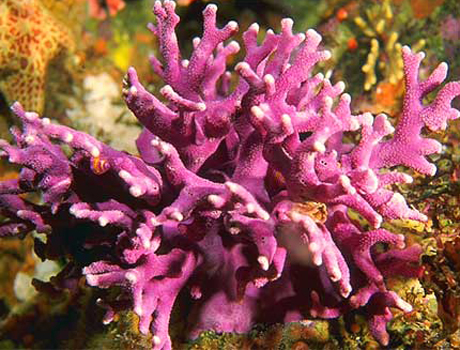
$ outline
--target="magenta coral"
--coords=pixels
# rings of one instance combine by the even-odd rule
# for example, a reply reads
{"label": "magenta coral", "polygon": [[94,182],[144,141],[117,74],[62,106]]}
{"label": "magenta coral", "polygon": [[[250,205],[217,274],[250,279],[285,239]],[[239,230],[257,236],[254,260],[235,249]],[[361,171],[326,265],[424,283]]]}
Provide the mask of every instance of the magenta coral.
{"label": "magenta coral", "polygon": [[[316,64],[329,58],[330,53],[319,48],[321,36],[312,29],[303,34],[292,34],[292,19],[282,20],[280,35],[269,30],[258,45],[258,27],[255,23],[243,34],[245,57],[233,68],[240,80],[232,90],[234,73],[227,71],[226,59],[241,49],[235,41],[226,42],[239,30],[235,21],[218,30],[216,26],[216,5],[208,5],[204,12],[204,34],[194,40],[194,50],[189,60],[182,59],[174,29],[179,22],[173,1],[156,2],[153,9],[158,23],[148,26],[158,39],[162,60],[151,57],[152,68],[165,80],[161,100],[146,90],[140,83],[134,68],[130,68],[124,83],[125,102],[145,127],[137,142],[141,158],[115,150],[85,134],[38,117],[14,103],[13,112],[22,120],[23,130],[13,129],[16,146],[2,141],[3,156],[23,167],[18,179],[0,183],[0,209],[7,219],[0,228],[0,236],[23,235],[35,229],[47,235],[46,243],[36,239],[36,252],[43,258],[69,257],[71,265],[55,278],[53,288],[64,288],[67,280],[84,274],[89,285],[101,288],[121,286],[123,294],[99,302],[108,311],[103,322],[110,322],[118,311],[131,307],[140,318],[139,329],[143,334],[152,333],[153,349],[171,349],[168,327],[171,310],[180,291],[187,291],[194,303],[188,331],[192,339],[202,331],[247,332],[255,322],[289,322],[309,316],[333,319],[356,308],[365,308],[372,334],[384,345],[390,341],[385,326],[392,317],[390,307],[410,312],[411,306],[386,287],[385,279],[392,274],[415,278],[420,272],[418,262],[421,250],[417,245],[405,248],[404,237],[381,228],[383,220],[402,219],[426,221],[428,217],[409,207],[402,195],[394,190],[393,184],[412,182],[412,177],[394,166],[404,166],[432,176],[437,169],[425,156],[442,151],[439,142],[421,135],[423,128],[442,130],[460,114],[449,103],[460,94],[460,82],[450,82],[440,89],[431,104],[422,103],[427,94],[441,86],[447,75],[447,65],[442,62],[424,82],[417,77],[423,54],[403,48],[406,88],[402,115],[395,129],[385,115],[353,114],[343,81],[334,85],[321,74],[312,74]],[[44,201],[33,204],[20,194],[41,191]],[[352,209],[368,221],[369,229],[348,216]],[[346,140],[345,131],[361,135],[357,144]],[[65,145],[73,149],[69,156],[61,147]]]}

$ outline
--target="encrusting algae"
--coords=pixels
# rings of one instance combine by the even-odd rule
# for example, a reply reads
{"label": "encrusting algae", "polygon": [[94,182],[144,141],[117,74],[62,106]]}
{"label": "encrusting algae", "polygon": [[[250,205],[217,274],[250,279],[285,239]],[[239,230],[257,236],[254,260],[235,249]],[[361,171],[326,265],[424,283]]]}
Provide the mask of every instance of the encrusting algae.
{"label": "encrusting algae", "polygon": [[49,62],[63,52],[72,52],[75,48],[75,42],[70,31],[61,23],[56,20],[42,4],[39,0],[1,0],[0,5],[0,89],[9,104],[20,100],[27,109],[42,112],[44,107],[45,95],[45,80]]}

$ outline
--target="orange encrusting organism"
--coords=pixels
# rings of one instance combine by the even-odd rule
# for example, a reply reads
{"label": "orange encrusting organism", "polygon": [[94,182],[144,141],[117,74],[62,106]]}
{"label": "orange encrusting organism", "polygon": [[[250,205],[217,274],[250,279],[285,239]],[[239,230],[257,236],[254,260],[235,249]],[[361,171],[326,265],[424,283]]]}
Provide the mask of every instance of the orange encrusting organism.
{"label": "orange encrusting organism", "polygon": [[74,40],[69,30],[52,16],[39,0],[2,0],[0,5],[0,89],[9,104],[19,100],[28,110],[42,112],[44,107],[45,93],[45,81],[47,69],[49,62],[64,50],[74,51],[75,47]]}

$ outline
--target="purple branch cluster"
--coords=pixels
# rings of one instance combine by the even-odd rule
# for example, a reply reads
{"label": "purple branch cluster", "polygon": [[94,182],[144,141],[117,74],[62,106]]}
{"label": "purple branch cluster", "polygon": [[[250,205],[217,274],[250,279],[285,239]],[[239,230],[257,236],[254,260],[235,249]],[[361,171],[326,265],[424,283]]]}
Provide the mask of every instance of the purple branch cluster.
{"label": "purple branch cluster", "polygon": [[[401,171],[403,165],[425,175],[433,175],[437,169],[425,156],[442,151],[440,143],[423,135],[423,129],[443,130],[460,112],[451,107],[451,100],[460,94],[460,82],[451,82],[440,88],[431,104],[422,100],[445,81],[448,66],[442,62],[425,81],[418,80],[419,67],[424,55],[403,47],[406,90],[401,117],[394,128],[385,115],[353,114],[343,81],[334,85],[321,74],[313,74],[316,64],[329,58],[331,53],[320,49],[321,36],[312,29],[301,35],[292,33],[293,20],[283,19],[279,35],[267,30],[265,38],[258,38],[259,25],[253,24],[243,35],[245,56],[232,72],[227,71],[226,59],[240,50],[239,44],[229,40],[239,29],[234,21],[219,29],[216,25],[216,5],[208,5],[204,11],[204,36],[193,40],[194,49],[189,60],[182,59],[174,29],[179,22],[174,2],[166,0],[153,5],[157,23],[148,26],[158,40],[161,60],[151,56],[152,68],[166,81],[159,98],[148,92],[140,83],[134,68],[130,68],[124,83],[124,96],[128,106],[145,128],[137,140],[140,157],[117,151],[87,135],[25,111],[17,102],[12,108],[22,123],[22,129],[12,128],[15,145],[1,141],[2,156],[23,167],[18,178],[0,183],[0,209],[5,218],[0,227],[0,236],[22,236],[34,230],[47,234],[45,240],[36,239],[35,250],[44,259],[67,257],[69,264],[52,282],[54,289],[71,288],[82,274],[89,285],[101,288],[120,286],[123,293],[99,300],[107,312],[103,322],[111,322],[118,311],[132,309],[139,317],[139,331],[152,334],[153,349],[172,349],[168,329],[171,311],[180,292],[193,299],[188,334],[192,338],[209,329],[219,332],[247,332],[255,322],[288,322],[308,317],[333,318],[363,307],[373,336],[383,345],[389,342],[386,325],[392,317],[391,307],[409,312],[412,307],[384,284],[387,276],[416,277],[419,273],[420,246],[405,247],[404,237],[381,228],[383,220],[404,219],[427,221],[427,217],[409,206],[402,195],[394,190],[393,184],[412,182],[412,177]],[[369,224],[364,226],[350,218],[350,210],[359,213]],[[40,192],[42,200],[34,204],[25,193]],[[360,140],[354,144],[345,134],[352,132]]]}

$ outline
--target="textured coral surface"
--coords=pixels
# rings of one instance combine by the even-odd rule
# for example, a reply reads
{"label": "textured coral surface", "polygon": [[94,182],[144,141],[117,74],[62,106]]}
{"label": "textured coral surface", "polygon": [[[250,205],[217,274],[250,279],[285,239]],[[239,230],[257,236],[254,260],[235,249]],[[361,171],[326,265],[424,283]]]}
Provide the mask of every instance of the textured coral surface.
{"label": "textured coral surface", "polygon": [[[247,333],[256,322],[290,322],[306,317],[335,318],[357,309],[364,310],[371,333],[383,345],[390,343],[386,327],[393,316],[392,308],[410,313],[412,306],[387,287],[387,276],[418,277],[422,271],[419,265],[420,245],[405,246],[405,236],[382,228],[382,223],[399,218],[427,222],[427,216],[410,207],[396,185],[412,183],[411,171],[433,176],[437,170],[427,156],[442,151],[441,143],[424,135],[424,130],[445,130],[449,121],[460,116],[450,103],[460,92],[460,81],[441,86],[447,76],[447,64],[441,63],[425,81],[418,77],[423,55],[403,46],[405,91],[402,114],[394,128],[385,114],[353,114],[343,81],[333,84],[322,73],[316,73],[317,64],[330,58],[330,52],[320,49],[321,36],[312,29],[303,34],[292,33],[293,20],[283,19],[279,35],[270,30],[258,39],[259,25],[253,24],[243,35],[243,55],[233,69],[225,61],[242,49],[236,41],[228,41],[238,30],[237,22],[230,22],[220,30],[216,25],[216,5],[208,5],[204,11],[203,37],[194,39],[194,49],[189,59],[182,59],[174,30],[179,22],[173,1],[155,2],[156,23],[148,26],[159,42],[161,58],[150,57],[152,68],[166,82],[157,98],[143,87],[134,68],[128,69],[123,92],[128,106],[145,128],[136,141],[140,157],[113,149],[86,134],[51,122],[15,103],[12,108],[22,123],[22,129],[12,128],[15,145],[1,141],[2,155],[22,167],[20,177],[0,182],[0,210],[8,219],[0,225],[0,236],[23,236],[34,230],[46,234],[46,239],[35,238],[35,251],[42,259],[68,258],[68,265],[49,283],[38,284],[42,290],[76,289],[82,273],[88,285],[107,290],[119,285],[118,293],[107,293],[97,303],[107,310],[103,323],[110,323],[120,311],[132,309],[139,318],[139,332],[151,335],[153,349],[170,349],[169,324],[172,309],[179,293],[192,300],[187,335],[194,339],[203,331]],[[40,192],[43,200],[32,202],[22,194]],[[438,89],[431,103],[424,102],[426,95]]]}

